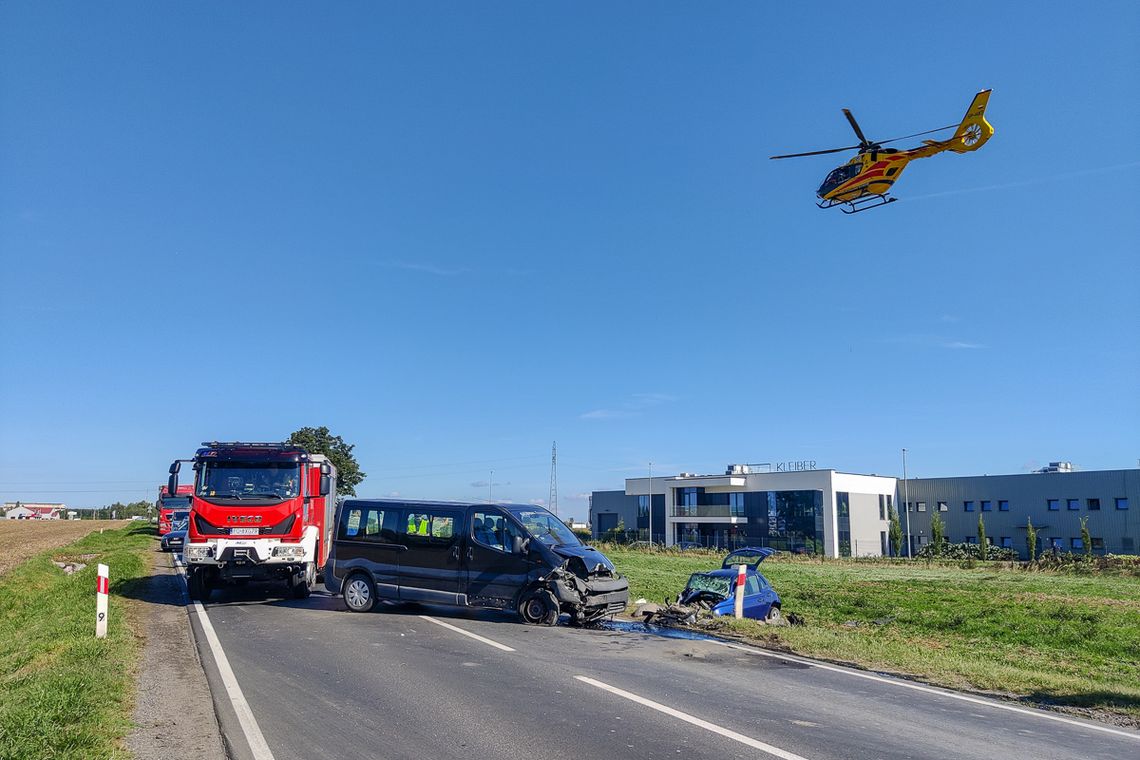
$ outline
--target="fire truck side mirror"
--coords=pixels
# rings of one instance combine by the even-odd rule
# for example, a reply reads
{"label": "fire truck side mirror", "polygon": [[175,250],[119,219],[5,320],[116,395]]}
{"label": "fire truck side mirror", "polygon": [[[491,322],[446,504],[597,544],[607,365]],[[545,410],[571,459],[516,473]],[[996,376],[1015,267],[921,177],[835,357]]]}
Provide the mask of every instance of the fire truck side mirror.
{"label": "fire truck side mirror", "polygon": [[331,480],[330,476],[326,474],[321,474],[319,481],[319,496],[327,496],[331,489]]}
{"label": "fire truck side mirror", "polygon": [[169,476],[167,489],[167,493],[172,495],[177,493],[178,487],[178,475],[175,473],[173,473]]}
{"label": "fire truck side mirror", "polygon": [[176,474],[180,472],[180,467],[181,463],[180,461],[176,461],[171,464],[169,471],[170,474]]}

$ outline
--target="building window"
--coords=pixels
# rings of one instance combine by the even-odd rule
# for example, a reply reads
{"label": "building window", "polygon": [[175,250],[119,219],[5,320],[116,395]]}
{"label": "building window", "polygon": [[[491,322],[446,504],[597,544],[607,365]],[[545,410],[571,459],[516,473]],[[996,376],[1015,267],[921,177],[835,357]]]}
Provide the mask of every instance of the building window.
{"label": "building window", "polygon": [[1008,500],[998,500],[998,507],[999,511],[1005,512],[1009,512],[1009,504]]}
{"label": "building window", "polygon": [[649,513],[649,497],[645,495],[638,496],[638,517],[648,517]]}
{"label": "building window", "polygon": [[974,512],[974,501],[964,501],[963,503],[965,512]]}
{"label": "building window", "polygon": [[1059,537],[1049,537],[1050,544],[1050,548],[1057,550],[1061,550],[1063,547],[1063,539]]}
{"label": "building window", "polygon": [[1087,509],[1090,511],[1100,511],[1100,502],[1099,498],[1088,498],[1086,501]]}
{"label": "building window", "polygon": [[1070,511],[1075,511],[1079,510],[1079,499],[1072,498],[1074,499],[1067,499],[1067,509]]}
{"label": "building window", "polygon": [[1121,543],[1122,553],[1131,554],[1134,550],[1134,538],[1132,537],[1126,536],[1121,538]]}
{"label": "building window", "polygon": [[1093,550],[1104,551],[1104,541],[1102,537],[1091,537],[1091,541]]}
{"label": "building window", "polygon": [[886,505],[886,500],[885,495],[879,494],[878,501],[879,499],[879,508],[880,520],[887,520]]}
{"label": "building window", "polygon": [[1115,500],[1115,506],[1117,510],[1125,510],[1129,509],[1129,503],[1128,498],[1124,497],[1116,497]]}
{"label": "building window", "polygon": [[982,500],[980,503],[981,507],[981,511],[986,512],[992,511],[992,501],[988,500]]}
{"label": "building window", "polygon": [[1012,548],[1013,544],[1012,537],[1002,536],[1000,540],[1001,542],[1000,544],[1002,548]]}
{"label": "building window", "polygon": [[918,501],[917,504],[917,512],[927,512],[927,506],[925,501]]}
{"label": "building window", "polygon": [[1077,537],[1070,538],[1072,550],[1077,551],[1083,551],[1084,547],[1083,540]]}
{"label": "building window", "polygon": [[1059,499],[1048,499],[1047,502],[1048,510],[1053,511],[1059,511]]}
{"label": "building window", "polygon": [[942,501],[937,501],[938,512],[948,512],[948,506],[946,502]]}
{"label": "building window", "polygon": [[977,544],[978,540],[976,536],[966,536],[966,543],[971,544]]}
{"label": "building window", "polygon": [[745,496],[743,492],[733,492],[728,494],[729,498],[730,516],[737,517],[745,516]]}

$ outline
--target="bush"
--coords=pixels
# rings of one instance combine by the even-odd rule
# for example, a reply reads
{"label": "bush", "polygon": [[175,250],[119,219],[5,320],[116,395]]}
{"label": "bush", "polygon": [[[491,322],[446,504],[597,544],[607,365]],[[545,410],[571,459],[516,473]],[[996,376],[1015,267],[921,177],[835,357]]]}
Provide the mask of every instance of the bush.
{"label": "bush", "polygon": [[[941,553],[935,544],[924,545],[916,554],[917,558],[932,559],[965,560],[977,560],[982,558],[981,548],[978,544],[964,543],[946,543],[941,546]],[[1020,558],[1014,549],[990,546],[986,552],[985,558],[989,560],[1004,561],[1016,561]]]}

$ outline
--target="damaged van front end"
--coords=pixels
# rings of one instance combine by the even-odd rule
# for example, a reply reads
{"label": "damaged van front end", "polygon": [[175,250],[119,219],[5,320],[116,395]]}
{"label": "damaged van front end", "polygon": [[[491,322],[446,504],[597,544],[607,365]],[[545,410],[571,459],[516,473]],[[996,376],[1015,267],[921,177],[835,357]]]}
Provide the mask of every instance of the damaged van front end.
{"label": "damaged van front end", "polygon": [[561,611],[570,614],[572,623],[588,624],[607,616],[621,612],[626,608],[629,598],[629,587],[627,579],[617,574],[614,565],[602,554],[592,547],[560,545],[549,547],[552,554],[563,561],[550,572],[544,580],[557,600]]}

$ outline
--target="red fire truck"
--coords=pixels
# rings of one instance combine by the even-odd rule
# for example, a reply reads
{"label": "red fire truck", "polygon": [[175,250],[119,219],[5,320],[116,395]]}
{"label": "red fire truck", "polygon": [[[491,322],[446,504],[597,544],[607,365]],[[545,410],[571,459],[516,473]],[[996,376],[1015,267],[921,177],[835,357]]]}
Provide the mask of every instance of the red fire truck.
{"label": "red fire truck", "polygon": [[251,581],[282,581],[295,598],[308,597],[329,553],[335,506],[336,469],[324,455],[310,453],[301,446],[287,443],[204,442],[192,459],[175,461],[170,468],[169,491],[178,493],[178,475],[182,462],[191,462],[195,475],[183,558],[187,565],[190,598],[207,601],[212,589],[228,583],[242,584]]}
{"label": "red fire truck", "polygon": [[156,507],[158,514],[159,536],[165,535],[173,529],[173,525],[188,518],[191,496],[193,489],[191,485],[178,486],[176,494],[171,496],[166,485],[160,487]]}

